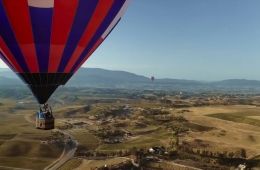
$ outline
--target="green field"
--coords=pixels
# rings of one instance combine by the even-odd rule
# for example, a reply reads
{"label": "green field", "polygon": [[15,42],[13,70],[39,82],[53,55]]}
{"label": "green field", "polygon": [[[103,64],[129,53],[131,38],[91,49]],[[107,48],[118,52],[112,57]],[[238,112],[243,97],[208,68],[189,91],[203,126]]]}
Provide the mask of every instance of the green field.
{"label": "green field", "polygon": [[251,125],[260,127],[260,120],[256,119],[254,119],[248,116],[259,116],[260,114],[258,113],[251,113],[237,112],[235,113],[222,113],[208,114],[207,116],[221,119],[235,122],[239,123],[243,123]]}
{"label": "green field", "polygon": [[94,150],[99,146],[100,142],[98,138],[90,133],[86,130],[81,130],[77,129],[75,130],[74,130],[70,132],[79,143],[79,144],[83,146],[87,149],[90,150]]}
{"label": "green field", "polygon": [[[168,141],[172,136],[172,134],[163,129],[159,129],[151,133],[145,134],[147,135],[141,135],[122,143],[116,144],[104,144],[99,147],[98,150],[105,151],[109,151],[126,150],[134,148],[149,148],[155,146],[165,145],[165,141]],[[166,143],[167,145],[167,142]]]}
{"label": "green field", "polygon": [[74,169],[78,167],[82,164],[83,160],[82,159],[78,159],[74,158],[76,159],[72,159],[67,162],[57,170],[70,170]]}

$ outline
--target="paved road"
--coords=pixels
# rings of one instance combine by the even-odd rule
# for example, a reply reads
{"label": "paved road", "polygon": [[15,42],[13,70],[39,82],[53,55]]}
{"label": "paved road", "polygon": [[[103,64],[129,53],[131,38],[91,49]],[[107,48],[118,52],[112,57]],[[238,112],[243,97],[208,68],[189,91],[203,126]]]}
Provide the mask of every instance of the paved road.
{"label": "paved road", "polygon": [[74,138],[73,140],[73,136],[66,132],[65,131],[57,130],[58,131],[61,133],[63,133],[68,139],[69,137],[69,140],[65,142],[65,146],[63,152],[60,157],[51,164],[47,166],[47,167],[43,169],[45,170],[55,170],[62,166],[65,163],[72,158],[73,158],[75,153],[77,149],[78,143]]}
{"label": "paved road", "polygon": [[[71,134],[68,133],[64,131],[58,130],[57,130],[58,132],[63,133],[66,137],[67,138],[71,140],[66,142],[65,141],[65,146],[63,151],[60,157],[56,160],[46,167],[45,166],[44,170],[55,170],[62,166],[65,163],[73,157],[77,149],[78,143]],[[35,122],[31,119],[30,115],[25,115],[24,117],[26,121],[31,122],[29,123],[33,123]],[[2,168],[18,170],[28,170],[26,169],[16,168],[8,167],[2,167]],[[1,165],[0,167],[1,169]]]}

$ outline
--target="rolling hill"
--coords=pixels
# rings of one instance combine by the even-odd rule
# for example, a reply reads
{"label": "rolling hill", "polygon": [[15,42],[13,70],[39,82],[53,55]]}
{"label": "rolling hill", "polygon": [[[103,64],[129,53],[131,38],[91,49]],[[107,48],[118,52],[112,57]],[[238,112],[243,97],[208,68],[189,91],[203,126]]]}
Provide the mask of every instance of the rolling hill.
{"label": "rolling hill", "polygon": [[[81,87],[104,88],[113,88],[136,89],[173,90],[201,91],[222,90],[235,90],[260,91],[260,81],[255,80],[237,79],[232,79],[220,81],[212,82],[204,82],[191,80],[177,79],[157,79],[153,82],[147,77],[141,75],[137,75],[129,72],[123,71],[115,71],[96,68],[81,68],[71,79],[66,86],[69,87]],[[0,69],[0,87],[24,86],[22,81],[13,73],[9,69]]]}

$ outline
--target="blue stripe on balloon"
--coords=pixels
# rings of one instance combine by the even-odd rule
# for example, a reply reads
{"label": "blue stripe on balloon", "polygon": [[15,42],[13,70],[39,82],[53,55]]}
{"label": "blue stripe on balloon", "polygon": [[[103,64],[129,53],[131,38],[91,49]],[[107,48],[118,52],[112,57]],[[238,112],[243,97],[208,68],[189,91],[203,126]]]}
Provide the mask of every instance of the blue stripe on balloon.
{"label": "blue stripe on balloon", "polygon": [[75,17],[71,32],[70,33],[66,46],[63,52],[62,58],[58,69],[58,72],[63,72],[67,65],[69,60],[77,46],[92,16],[99,1],[100,0],[80,0],[79,3],[76,16]]}
{"label": "blue stripe on balloon", "polygon": [[75,70],[84,59],[86,56],[88,54],[95,44],[99,39],[102,35],[107,29],[118,13],[124,4],[125,2],[125,0],[116,0],[113,5],[108,14],[100,26],[95,34],[86,48],[80,56],[79,58],[72,68],[72,72],[76,71]]}
{"label": "blue stripe on balloon", "polygon": [[30,12],[32,27],[34,38],[35,46],[38,60],[39,68],[41,73],[45,73],[48,72],[49,57],[50,51],[50,44],[51,30],[52,24],[53,8],[44,8],[30,7]]}
{"label": "blue stripe on balloon", "polygon": [[17,62],[20,66],[23,71],[26,72],[30,72],[26,63],[24,57],[18,44],[12,29],[7,17],[7,15],[6,15],[3,3],[3,1],[1,0],[0,3],[0,34],[3,39],[8,47],[10,51],[11,51]]}

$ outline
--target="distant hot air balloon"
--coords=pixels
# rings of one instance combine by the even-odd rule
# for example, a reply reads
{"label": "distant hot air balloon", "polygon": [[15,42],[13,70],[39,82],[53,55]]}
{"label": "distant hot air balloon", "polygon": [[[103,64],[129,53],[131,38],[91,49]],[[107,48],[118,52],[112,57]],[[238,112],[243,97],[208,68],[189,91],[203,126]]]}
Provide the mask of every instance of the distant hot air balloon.
{"label": "distant hot air balloon", "polygon": [[154,82],[155,78],[154,76],[151,76],[151,81]]}
{"label": "distant hot air balloon", "polygon": [[64,85],[80,67],[92,54],[106,38],[121,19],[129,4],[130,0],[0,0],[0,56],[5,63],[27,84],[40,104],[45,104],[50,97],[60,85]]}

